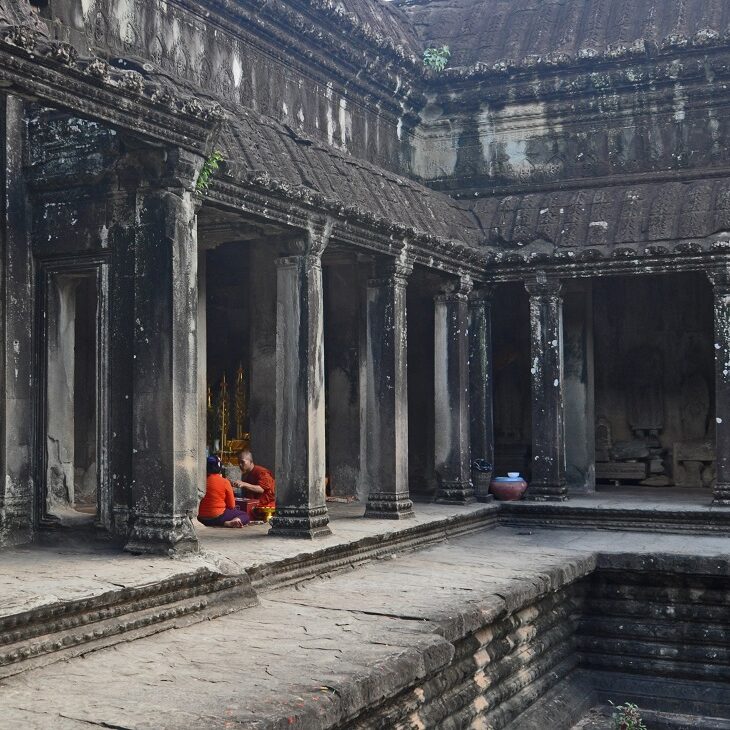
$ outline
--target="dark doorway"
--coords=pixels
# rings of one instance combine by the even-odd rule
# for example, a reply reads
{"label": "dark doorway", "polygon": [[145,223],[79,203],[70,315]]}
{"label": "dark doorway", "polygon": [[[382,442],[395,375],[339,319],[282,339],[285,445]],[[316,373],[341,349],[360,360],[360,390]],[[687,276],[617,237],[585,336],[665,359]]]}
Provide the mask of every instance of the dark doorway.
{"label": "dark doorway", "polygon": [[43,324],[44,385],[41,412],[42,431],[39,446],[42,451],[42,505],[40,520],[48,524],[75,526],[106,524],[106,510],[101,508],[103,497],[102,483],[104,450],[101,405],[105,390],[103,344],[106,340],[102,333],[102,266],[90,269],[46,271],[42,312]]}

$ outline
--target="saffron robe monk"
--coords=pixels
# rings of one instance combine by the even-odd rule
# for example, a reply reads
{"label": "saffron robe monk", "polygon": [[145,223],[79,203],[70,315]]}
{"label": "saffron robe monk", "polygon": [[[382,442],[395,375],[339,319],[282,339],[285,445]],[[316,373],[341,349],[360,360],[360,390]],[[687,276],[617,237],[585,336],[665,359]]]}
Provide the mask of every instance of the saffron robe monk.
{"label": "saffron robe monk", "polygon": [[238,463],[241,470],[242,479],[233,482],[233,486],[242,490],[245,496],[252,499],[258,499],[260,507],[275,508],[275,482],[273,474],[266,468],[254,463],[252,453],[248,450],[242,450],[238,456]]}

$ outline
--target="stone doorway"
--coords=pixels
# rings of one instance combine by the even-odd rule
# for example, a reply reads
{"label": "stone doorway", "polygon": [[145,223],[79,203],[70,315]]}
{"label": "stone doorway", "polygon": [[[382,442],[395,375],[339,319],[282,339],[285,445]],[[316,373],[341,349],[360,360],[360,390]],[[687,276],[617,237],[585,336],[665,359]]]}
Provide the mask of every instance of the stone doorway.
{"label": "stone doorway", "polygon": [[598,483],[660,487],[675,486],[711,490],[715,482],[715,396],[712,291],[706,276],[700,273],[688,272],[653,276],[612,277],[594,281],[594,324],[596,424],[596,474]]}
{"label": "stone doorway", "polygon": [[43,280],[42,337],[43,374],[39,414],[41,431],[38,443],[41,469],[38,519],[41,526],[90,527],[108,525],[108,491],[106,484],[107,441],[105,433],[107,410],[104,406],[106,395],[106,334],[105,264],[98,263],[87,266],[41,267]]}

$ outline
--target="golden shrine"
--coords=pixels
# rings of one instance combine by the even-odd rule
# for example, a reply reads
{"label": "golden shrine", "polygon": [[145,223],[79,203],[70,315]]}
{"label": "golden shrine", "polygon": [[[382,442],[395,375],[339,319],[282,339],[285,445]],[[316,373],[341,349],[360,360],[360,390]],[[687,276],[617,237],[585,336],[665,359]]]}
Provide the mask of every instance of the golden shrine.
{"label": "golden shrine", "polygon": [[250,434],[244,430],[247,413],[246,391],[243,368],[241,364],[236,373],[232,397],[232,410],[231,406],[231,396],[226,373],[224,372],[215,395],[209,383],[207,390],[207,428],[206,441],[210,452],[219,454],[224,464],[237,464],[237,455],[241,450],[249,447],[250,439]]}

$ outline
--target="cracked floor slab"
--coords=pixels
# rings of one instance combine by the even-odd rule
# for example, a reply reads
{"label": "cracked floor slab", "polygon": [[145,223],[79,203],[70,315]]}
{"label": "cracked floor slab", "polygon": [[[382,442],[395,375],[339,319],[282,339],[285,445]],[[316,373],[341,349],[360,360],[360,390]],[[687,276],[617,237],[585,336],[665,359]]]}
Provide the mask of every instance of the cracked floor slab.
{"label": "cracked floor slab", "polygon": [[596,552],[660,552],[726,556],[726,539],[658,535],[541,530],[528,535],[507,527],[465,535],[388,561],[375,561],[354,569],[263,594],[260,605],[208,621],[97,651],[78,658],[21,674],[0,682],[0,713],[9,727],[42,728],[122,727],[143,730],[150,728],[250,728],[254,730],[286,726],[313,728],[335,726],[345,710],[360,701],[376,701],[379,681],[392,686],[419,676],[424,656],[447,656],[449,632],[458,634],[469,611],[482,616],[501,609],[500,596],[509,596],[515,591],[548,590],[553,576],[580,570]]}

